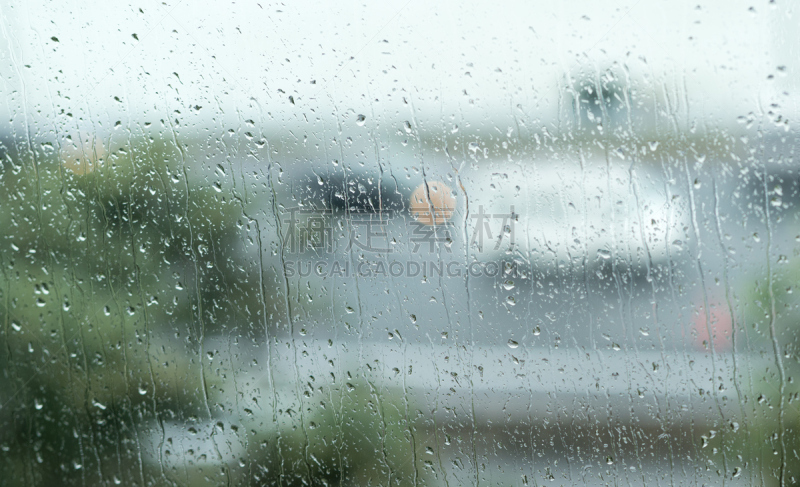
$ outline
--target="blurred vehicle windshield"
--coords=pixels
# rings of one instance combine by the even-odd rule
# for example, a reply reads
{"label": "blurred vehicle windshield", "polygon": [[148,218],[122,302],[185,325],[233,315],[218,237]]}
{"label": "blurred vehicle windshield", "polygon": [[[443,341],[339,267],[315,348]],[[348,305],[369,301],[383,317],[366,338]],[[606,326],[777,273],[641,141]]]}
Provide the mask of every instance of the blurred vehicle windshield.
{"label": "blurred vehicle windshield", "polygon": [[800,10],[788,1],[452,2],[425,3],[144,1],[139,3],[0,0],[0,485],[252,486],[725,485],[800,486],[800,296],[793,293],[800,272],[800,97]]}

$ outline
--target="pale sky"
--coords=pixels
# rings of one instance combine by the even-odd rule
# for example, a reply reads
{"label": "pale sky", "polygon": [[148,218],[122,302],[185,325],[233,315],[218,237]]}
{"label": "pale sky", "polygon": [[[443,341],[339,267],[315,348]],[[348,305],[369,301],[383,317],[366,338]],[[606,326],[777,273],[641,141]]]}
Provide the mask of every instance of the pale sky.
{"label": "pale sky", "polygon": [[681,118],[732,127],[738,116],[775,110],[789,118],[797,112],[798,58],[800,17],[790,2],[726,0],[663,0],[487,2],[439,1],[376,2],[242,1],[57,1],[0,0],[0,75],[3,79],[0,114],[19,128],[26,123],[42,136],[49,130],[109,131],[115,122],[157,123],[164,118],[177,119],[184,130],[237,128],[251,118],[264,129],[305,130],[314,119],[339,123],[362,115],[390,120],[436,125],[503,122],[513,115],[546,126],[557,121],[565,77],[593,66],[603,69],[617,63],[639,90],[672,99]]}

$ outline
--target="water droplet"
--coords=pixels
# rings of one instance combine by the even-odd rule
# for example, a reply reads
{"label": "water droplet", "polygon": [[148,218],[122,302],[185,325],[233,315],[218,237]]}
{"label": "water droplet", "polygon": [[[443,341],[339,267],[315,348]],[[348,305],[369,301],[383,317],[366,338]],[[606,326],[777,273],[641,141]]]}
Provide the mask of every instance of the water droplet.
{"label": "water droplet", "polygon": [[509,339],[507,343],[510,349],[515,349],[519,347],[519,343],[511,339]]}
{"label": "water droplet", "polygon": [[359,114],[356,119],[356,124],[359,126],[363,126],[365,125],[366,117],[365,115]]}

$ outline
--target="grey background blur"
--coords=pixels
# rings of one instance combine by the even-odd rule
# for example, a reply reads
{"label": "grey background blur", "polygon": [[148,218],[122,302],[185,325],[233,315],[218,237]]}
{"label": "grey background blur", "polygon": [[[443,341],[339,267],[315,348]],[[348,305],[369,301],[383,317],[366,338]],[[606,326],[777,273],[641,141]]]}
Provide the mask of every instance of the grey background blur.
{"label": "grey background blur", "polygon": [[[381,2],[184,2],[0,2],[0,374],[0,483],[11,485],[672,485],[798,485],[800,411],[797,407],[800,305],[795,292],[800,226],[800,176],[796,162],[800,40],[797,5],[784,1]],[[324,278],[283,273],[287,260],[311,262],[422,259],[408,246],[411,191],[440,180],[456,193],[455,238],[423,258],[464,264],[512,259],[524,274],[513,278]],[[385,225],[396,253],[377,257],[357,250],[290,255],[282,245],[289,211],[298,205],[323,218],[341,244],[355,228],[355,213],[375,217],[386,204],[397,217]],[[470,201],[501,211],[516,206],[520,247],[488,255],[469,246]]]}

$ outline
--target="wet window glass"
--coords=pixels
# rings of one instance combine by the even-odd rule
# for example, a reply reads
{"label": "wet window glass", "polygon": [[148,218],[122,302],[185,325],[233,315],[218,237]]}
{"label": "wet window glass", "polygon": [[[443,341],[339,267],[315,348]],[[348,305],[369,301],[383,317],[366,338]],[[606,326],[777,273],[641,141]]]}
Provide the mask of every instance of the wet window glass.
{"label": "wet window glass", "polygon": [[800,213],[798,7],[789,1],[454,2],[424,3],[142,1],[138,3],[5,0],[0,7],[0,484],[11,486],[129,486],[272,485],[291,486],[800,485],[800,384]]}

